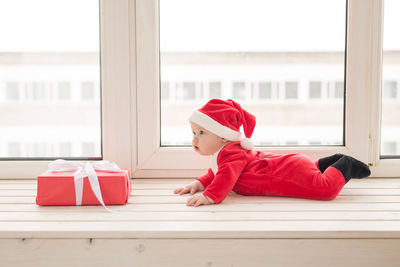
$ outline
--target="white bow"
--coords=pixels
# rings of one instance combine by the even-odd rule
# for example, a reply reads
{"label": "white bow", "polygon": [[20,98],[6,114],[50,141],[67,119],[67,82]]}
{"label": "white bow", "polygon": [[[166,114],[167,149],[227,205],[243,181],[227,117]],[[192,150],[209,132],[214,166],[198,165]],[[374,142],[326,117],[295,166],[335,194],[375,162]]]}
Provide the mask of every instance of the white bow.
{"label": "white bow", "polygon": [[114,172],[119,172],[123,171],[115,163],[107,161],[98,161],[93,163],[85,162],[73,161],[69,161],[58,159],[53,161],[48,164],[50,170],[56,172],[70,171],[74,171],[74,178],[76,197],[76,205],[82,205],[83,185],[83,178],[88,177],[92,190],[98,200],[104,208],[111,212],[113,212],[105,206],[102,196],[101,190],[99,184],[98,178],[95,170]]}

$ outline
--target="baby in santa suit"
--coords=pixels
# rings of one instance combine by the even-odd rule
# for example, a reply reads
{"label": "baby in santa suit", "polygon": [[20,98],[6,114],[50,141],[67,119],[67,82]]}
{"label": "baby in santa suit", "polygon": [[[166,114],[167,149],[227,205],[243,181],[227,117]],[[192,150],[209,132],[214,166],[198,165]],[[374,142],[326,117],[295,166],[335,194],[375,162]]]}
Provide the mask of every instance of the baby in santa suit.
{"label": "baby in santa suit", "polygon": [[[212,99],[200,109],[195,111],[189,118],[193,134],[192,147],[201,155],[212,155],[211,167],[206,174],[185,187],[174,189],[175,194],[193,193],[205,190],[202,194],[191,197],[187,200],[187,206],[196,206],[221,203],[231,191],[244,195],[262,195],[295,197],[322,200],[332,200],[337,196],[345,184],[352,178],[364,178],[371,174],[368,166],[352,157],[341,154],[336,154],[320,159],[316,162],[303,155],[295,153],[282,155],[272,154],[254,150],[250,139],[256,123],[255,116],[242,109],[240,105],[232,100]],[[246,138],[241,138],[240,126],[243,126],[244,133]]]}

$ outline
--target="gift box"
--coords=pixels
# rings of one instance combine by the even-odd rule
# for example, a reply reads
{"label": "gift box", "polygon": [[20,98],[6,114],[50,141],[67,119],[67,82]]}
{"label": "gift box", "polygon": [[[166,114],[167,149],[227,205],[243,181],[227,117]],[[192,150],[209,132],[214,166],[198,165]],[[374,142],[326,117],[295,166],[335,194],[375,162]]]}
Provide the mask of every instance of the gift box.
{"label": "gift box", "polygon": [[96,170],[92,169],[92,178],[91,183],[85,172],[81,173],[80,182],[77,179],[77,170],[65,171],[55,171],[49,170],[37,177],[37,190],[36,203],[39,205],[102,205],[99,199],[103,201],[105,205],[122,204],[126,204],[128,200],[131,190],[131,186],[129,170],[125,169],[120,169],[120,171],[112,171]]}

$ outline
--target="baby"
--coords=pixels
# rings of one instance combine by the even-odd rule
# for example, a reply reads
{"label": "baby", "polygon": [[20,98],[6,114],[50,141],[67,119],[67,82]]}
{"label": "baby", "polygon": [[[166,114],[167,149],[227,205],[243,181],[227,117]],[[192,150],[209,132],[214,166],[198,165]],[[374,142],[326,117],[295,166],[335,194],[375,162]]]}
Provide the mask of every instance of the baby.
{"label": "baby", "polygon": [[[365,164],[352,157],[341,154],[336,154],[320,159],[316,162],[303,155],[297,153],[282,155],[272,154],[254,150],[250,139],[256,123],[255,116],[242,109],[240,105],[232,100],[226,100],[212,99],[200,109],[194,112],[189,118],[193,134],[192,147],[201,155],[212,155],[211,167],[205,175],[197,179],[185,187],[175,189],[174,194],[194,193],[205,190],[202,194],[190,197],[186,202],[187,206],[197,207],[201,205],[216,204],[221,203],[231,190],[242,195],[262,195],[295,197],[322,200],[332,200],[337,196],[345,184],[352,178],[364,178],[370,175],[369,167]],[[246,138],[241,138],[240,126],[243,126],[244,133]]]}

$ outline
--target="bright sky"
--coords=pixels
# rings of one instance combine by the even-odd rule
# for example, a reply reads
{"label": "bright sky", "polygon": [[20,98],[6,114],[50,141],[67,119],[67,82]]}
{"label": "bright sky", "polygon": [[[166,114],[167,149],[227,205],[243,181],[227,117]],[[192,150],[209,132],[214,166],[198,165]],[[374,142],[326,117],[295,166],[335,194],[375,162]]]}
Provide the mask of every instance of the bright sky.
{"label": "bright sky", "polygon": [[[344,51],[345,0],[181,0],[160,0],[161,46],[162,51]],[[98,51],[99,45],[99,35],[98,0],[0,0],[0,52],[58,52],[77,51],[81,52]],[[400,36],[397,32],[400,24],[400,0],[386,0],[384,49],[400,49]]]}

